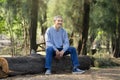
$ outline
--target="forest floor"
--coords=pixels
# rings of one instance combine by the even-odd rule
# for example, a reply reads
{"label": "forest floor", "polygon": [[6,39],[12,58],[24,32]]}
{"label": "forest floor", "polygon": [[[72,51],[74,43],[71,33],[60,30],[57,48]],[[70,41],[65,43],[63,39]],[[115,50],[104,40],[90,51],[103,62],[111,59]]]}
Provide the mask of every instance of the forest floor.
{"label": "forest floor", "polygon": [[53,74],[48,76],[43,74],[39,74],[29,75],[20,75],[12,77],[4,78],[6,79],[0,79],[3,80],[120,80],[120,67],[112,67],[110,68],[92,68],[89,70],[88,70],[83,74],[76,75],[71,73],[66,73],[62,72],[64,73],[54,74],[53,72]]}

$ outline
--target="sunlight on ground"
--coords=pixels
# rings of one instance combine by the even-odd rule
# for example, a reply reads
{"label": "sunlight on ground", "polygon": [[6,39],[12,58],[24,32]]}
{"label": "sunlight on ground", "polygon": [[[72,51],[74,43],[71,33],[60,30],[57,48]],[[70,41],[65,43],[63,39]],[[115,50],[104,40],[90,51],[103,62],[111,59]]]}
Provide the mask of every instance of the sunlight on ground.
{"label": "sunlight on ground", "polygon": [[13,57],[10,55],[0,55],[0,57]]}
{"label": "sunlight on ground", "polygon": [[41,52],[37,52],[37,54],[46,55],[45,51]]}

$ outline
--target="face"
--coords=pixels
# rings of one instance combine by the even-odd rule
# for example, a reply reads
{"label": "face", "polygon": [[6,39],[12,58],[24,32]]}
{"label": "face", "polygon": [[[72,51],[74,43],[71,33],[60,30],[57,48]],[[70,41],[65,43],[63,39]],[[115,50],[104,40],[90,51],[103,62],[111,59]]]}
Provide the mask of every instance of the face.
{"label": "face", "polygon": [[58,29],[62,26],[63,22],[63,19],[61,18],[56,18],[58,19],[54,20],[54,24],[57,29]]}

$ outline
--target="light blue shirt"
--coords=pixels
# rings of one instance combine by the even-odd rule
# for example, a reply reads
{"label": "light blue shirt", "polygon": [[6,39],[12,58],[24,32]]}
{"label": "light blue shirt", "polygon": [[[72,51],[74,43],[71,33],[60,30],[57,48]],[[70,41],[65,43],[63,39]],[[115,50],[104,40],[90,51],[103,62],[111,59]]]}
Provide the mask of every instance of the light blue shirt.
{"label": "light blue shirt", "polygon": [[53,47],[53,48],[56,52],[57,48],[63,48],[63,51],[66,51],[69,47],[69,41],[67,33],[62,27],[58,30],[56,30],[54,26],[51,27],[46,30],[45,36],[46,48],[49,47]]}

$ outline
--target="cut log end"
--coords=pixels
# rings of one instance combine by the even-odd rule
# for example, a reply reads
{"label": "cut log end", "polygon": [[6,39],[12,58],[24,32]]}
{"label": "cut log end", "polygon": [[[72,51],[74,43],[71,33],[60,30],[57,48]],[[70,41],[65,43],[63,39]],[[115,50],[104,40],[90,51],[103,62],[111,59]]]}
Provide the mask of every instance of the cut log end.
{"label": "cut log end", "polygon": [[0,69],[0,79],[3,78],[7,77],[8,75]]}
{"label": "cut log end", "polygon": [[7,74],[9,71],[8,63],[6,59],[1,57],[0,60],[0,78],[3,78],[8,76],[8,74]]}
{"label": "cut log end", "polygon": [[9,71],[8,63],[6,59],[1,57],[0,60],[0,65],[2,69],[3,72],[8,73]]}

